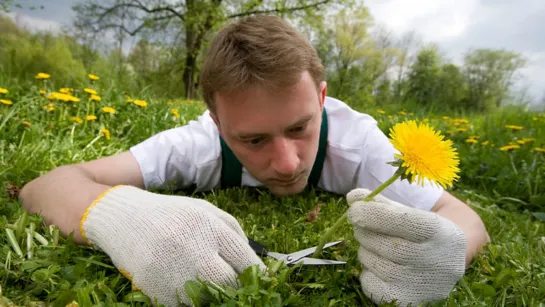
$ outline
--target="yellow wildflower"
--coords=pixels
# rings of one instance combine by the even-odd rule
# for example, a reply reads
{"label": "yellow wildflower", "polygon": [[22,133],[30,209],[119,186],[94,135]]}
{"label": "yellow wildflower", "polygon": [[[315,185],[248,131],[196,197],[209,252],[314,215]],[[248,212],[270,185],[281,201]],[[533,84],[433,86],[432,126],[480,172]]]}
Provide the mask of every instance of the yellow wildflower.
{"label": "yellow wildflower", "polygon": [[85,87],[84,91],[92,95],[97,95],[97,93],[94,89],[86,88]]}
{"label": "yellow wildflower", "polygon": [[521,130],[524,128],[521,126],[511,125],[507,125],[504,127],[510,129],[514,131],[516,130],[519,131],[517,130]]}
{"label": "yellow wildflower", "polygon": [[93,101],[101,101],[101,97],[97,95],[92,94],[94,95],[91,95],[90,100]]}
{"label": "yellow wildflower", "polygon": [[23,121],[22,124],[25,126],[30,127],[31,125],[31,123],[27,121]]}
{"label": "yellow wildflower", "polygon": [[45,73],[39,72],[41,73],[39,73],[34,77],[37,79],[49,79],[50,77],[50,75]]}
{"label": "yellow wildflower", "polygon": [[79,98],[75,97],[70,94],[61,93],[57,92],[52,92],[48,97],[49,100],[54,99],[61,100],[67,102],[79,102],[80,100]]}
{"label": "yellow wildflower", "polygon": [[88,77],[89,79],[94,81],[99,80],[99,77],[95,75],[91,74],[88,74]]}
{"label": "yellow wildflower", "polygon": [[469,143],[478,143],[478,140],[474,138],[471,137],[465,140],[467,141],[464,142]]}
{"label": "yellow wildflower", "polygon": [[40,94],[45,95],[46,93],[46,91],[42,89],[42,90],[39,91]]}
{"label": "yellow wildflower", "polygon": [[147,102],[143,100],[134,100],[133,102],[134,104],[142,107],[146,107],[147,106]]}
{"label": "yellow wildflower", "polygon": [[503,151],[510,151],[514,149],[520,148],[520,146],[515,144],[512,144],[508,145],[500,147],[500,150]]}
{"label": "yellow wildflower", "polygon": [[0,88],[0,94],[7,94],[8,92],[8,90],[4,88]]}
{"label": "yellow wildflower", "polygon": [[62,88],[58,91],[61,93],[68,94],[70,94],[70,89],[68,88]]}
{"label": "yellow wildflower", "polygon": [[54,104],[52,103],[50,103],[47,105],[42,106],[43,109],[49,112],[49,111],[53,111],[55,108],[54,109]]}
{"label": "yellow wildflower", "polygon": [[385,111],[381,109],[377,109],[377,112],[381,114],[386,114],[386,112]]}
{"label": "yellow wildflower", "polygon": [[452,141],[444,139],[439,132],[435,132],[428,124],[424,123],[417,125],[416,121],[412,120],[407,122],[397,124],[390,129],[391,137],[390,141],[401,154],[395,154],[394,156],[402,161],[400,167],[406,168],[404,175],[411,182],[416,178],[419,184],[423,184],[425,178],[446,188],[454,180],[458,177],[457,172],[459,172],[457,154],[452,146]]}
{"label": "yellow wildflower", "polygon": [[402,115],[406,115],[406,112],[404,111],[399,111],[398,114]]}
{"label": "yellow wildflower", "polygon": [[542,152],[545,153],[545,148],[535,147],[534,150],[538,152]]}
{"label": "yellow wildflower", "polygon": [[114,108],[110,107],[102,107],[102,111],[105,112],[113,114],[116,112]]}
{"label": "yellow wildflower", "polygon": [[468,131],[467,130],[467,128],[459,128],[455,131],[462,132]]}
{"label": "yellow wildflower", "polygon": [[110,137],[110,132],[109,130],[105,128],[101,128],[101,130],[100,130],[102,134],[104,134],[107,140],[108,139],[109,141]]}
{"label": "yellow wildflower", "polygon": [[7,105],[11,105],[14,103],[10,100],[0,99],[0,103]]}
{"label": "yellow wildflower", "polygon": [[488,139],[487,141],[481,142],[482,143],[480,144],[485,146],[489,144],[489,143]]}
{"label": "yellow wildflower", "polygon": [[87,117],[86,115],[86,120],[89,121],[95,120],[98,118],[94,115],[88,115]]}
{"label": "yellow wildflower", "polygon": [[79,117],[71,117],[71,120],[76,123],[78,123],[78,124],[82,122],[82,119]]}
{"label": "yellow wildflower", "polygon": [[171,112],[176,119],[180,117],[178,109],[172,109]]}

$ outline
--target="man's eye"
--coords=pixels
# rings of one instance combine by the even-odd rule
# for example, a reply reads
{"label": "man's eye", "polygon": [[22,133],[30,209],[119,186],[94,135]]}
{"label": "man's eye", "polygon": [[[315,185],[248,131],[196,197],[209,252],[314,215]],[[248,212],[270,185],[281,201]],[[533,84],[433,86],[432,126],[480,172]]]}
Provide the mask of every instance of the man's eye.
{"label": "man's eye", "polygon": [[294,128],[291,130],[294,132],[301,132],[305,130],[306,126],[299,126]]}
{"label": "man's eye", "polygon": [[251,139],[247,141],[245,141],[245,142],[250,145],[256,145],[260,144],[260,142],[264,139],[262,138],[253,138],[255,139]]}

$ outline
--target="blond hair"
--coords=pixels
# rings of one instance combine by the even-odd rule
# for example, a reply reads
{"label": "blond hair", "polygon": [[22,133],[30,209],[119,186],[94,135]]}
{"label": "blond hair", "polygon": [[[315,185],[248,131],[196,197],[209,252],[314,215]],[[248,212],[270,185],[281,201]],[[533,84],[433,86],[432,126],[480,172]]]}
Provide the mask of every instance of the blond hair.
{"label": "blond hair", "polygon": [[219,92],[226,93],[242,89],[247,86],[259,85],[275,91],[292,86],[299,82],[302,72],[308,71],[315,83],[317,90],[321,81],[325,78],[324,67],[316,51],[310,43],[303,35],[281,18],[277,16],[259,15],[243,18],[226,26],[218,32],[210,45],[201,71],[200,84],[204,101],[209,109],[214,113],[214,95]]}

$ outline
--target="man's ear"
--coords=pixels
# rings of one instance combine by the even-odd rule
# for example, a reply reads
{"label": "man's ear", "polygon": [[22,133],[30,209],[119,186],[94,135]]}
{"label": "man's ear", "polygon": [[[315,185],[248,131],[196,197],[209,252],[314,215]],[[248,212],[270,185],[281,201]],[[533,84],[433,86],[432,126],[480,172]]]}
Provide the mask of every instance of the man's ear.
{"label": "man's ear", "polygon": [[221,136],[223,137],[220,126],[219,120],[216,115],[215,113],[214,115],[214,113],[210,111],[209,116],[211,117],[215,124],[217,128],[220,135]]}
{"label": "man's ear", "polygon": [[325,101],[325,100],[327,93],[327,85],[326,81],[322,81],[320,84],[319,92],[320,98],[320,107],[323,108]]}

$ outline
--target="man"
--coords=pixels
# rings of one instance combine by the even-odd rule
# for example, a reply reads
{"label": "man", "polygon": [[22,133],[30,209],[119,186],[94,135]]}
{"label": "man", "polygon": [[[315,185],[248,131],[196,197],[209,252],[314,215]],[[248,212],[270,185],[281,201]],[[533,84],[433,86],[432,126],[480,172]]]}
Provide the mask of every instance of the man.
{"label": "man", "polygon": [[200,191],[231,186],[264,186],[277,196],[297,194],[310,185],[333,193],[346,194],[350,207],[349,218],[360,246],[358,256],[365,269],[360,278],[363,292],[377,302],[396,299],[404,305],[446,297],[479,249],[489,239],[483,223],[474,211],[442,189],[399,181],[388,187],[376,201],[365,203],[356,200],[389,178],[395,170],[389,163],[396,152],[371,117],[353,110],[341,101],[326,96],[324,69],[315,51],[304,37],[280,18],[270,16],[246,17],[221,29],[212,43],[202,69],[201,83],[204,100],[209,110],[186,126],[164,131],[120,154],[75,165],[61,166],[27,184],[21,192],[22,205],[29,211],[41,213],[47,222],[58,225],[64,235],[74,231],[75,242],[91,244],[108,254],[118,269],[146,294],[169,306],[175,305],[177,299],[190,304],[183,290],[184,281],[198,277],[218,283],[235,283],[236,275],[250,265],[263,263],[249,247],[244,233],[235,218],[204,200],[152,193],[145,189],[174,186],[180,188],[194,185]]}

